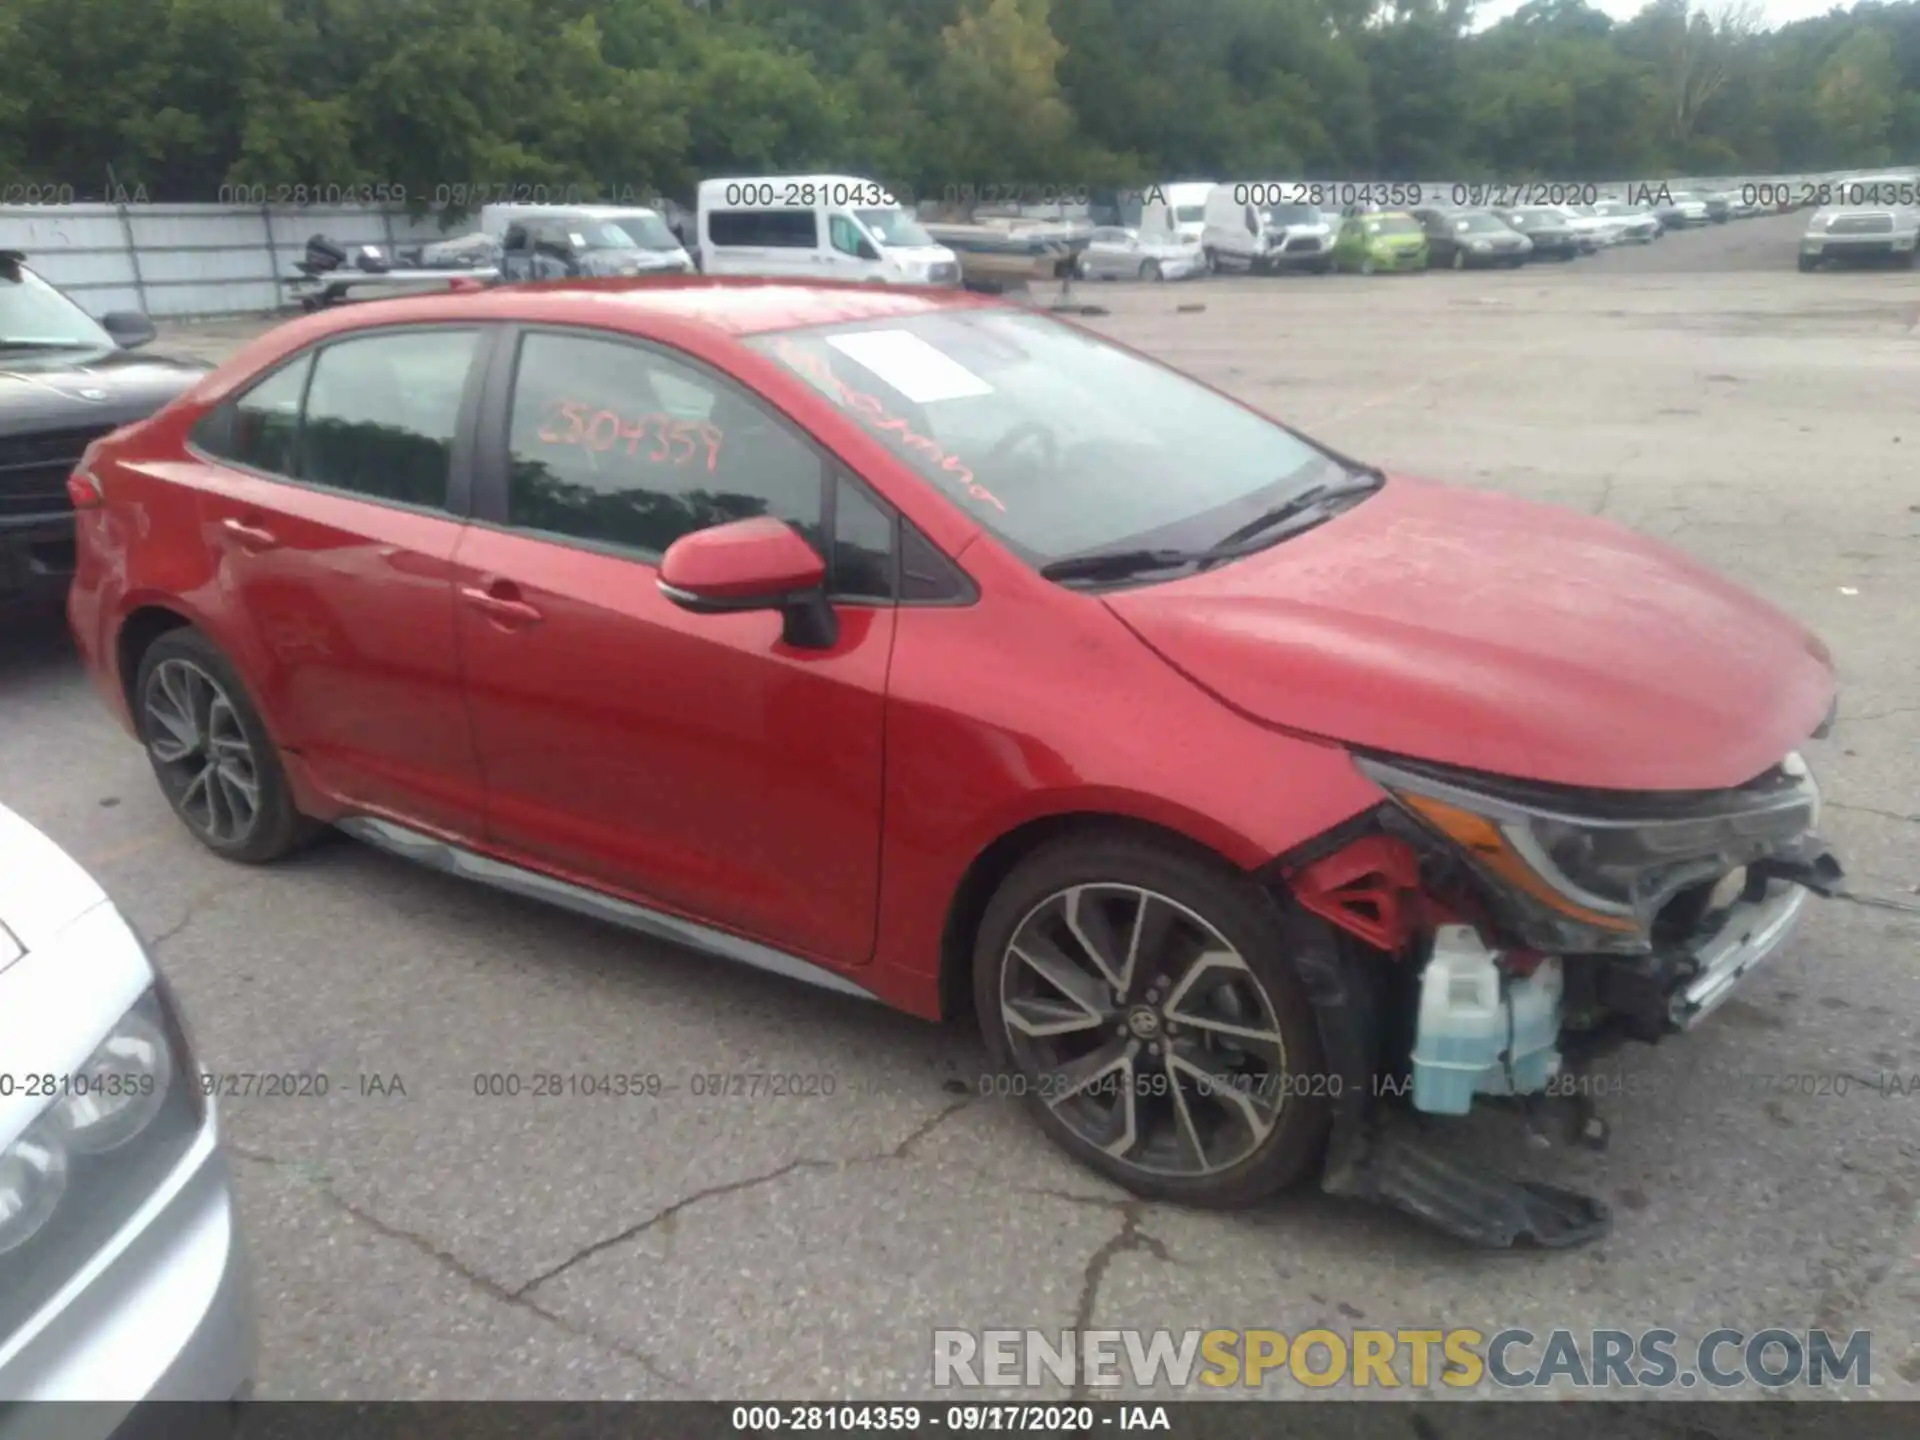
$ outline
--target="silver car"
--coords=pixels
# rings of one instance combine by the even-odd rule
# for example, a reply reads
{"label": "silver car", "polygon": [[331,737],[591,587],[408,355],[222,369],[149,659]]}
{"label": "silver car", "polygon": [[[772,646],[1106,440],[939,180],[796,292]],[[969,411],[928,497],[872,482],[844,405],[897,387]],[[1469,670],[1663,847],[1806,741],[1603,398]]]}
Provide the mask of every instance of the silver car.
{"label": "silver car", "polygon": [[[253,1299],[212,1103],[169,992],[120,912],[86,871],[22,818],[0,805],[0,1440],[27,1434],[35,1411],[7,1413],[6,1402],[46,1400],[103,1402],[72,1413],[62,1434],[109,1434],[138,1401],[238,1402],[251,1390],[256,1348]],[[205,1415],[207,1426],[234,1415],[236,1406]]]}
{"label": "silver car", "polygon": [[1175,280],[1203,273],[1206,266],[1200,244],[1166,233],[1143,234],[1135,230],[1119,227],[1098,227],[1092,233],[1077,262],[1081,277],[1091,279]]}
{"label": "silver car", "polygon": [[1907,206],[1834,206],[1821,208],[1813,214],[1800,244],[1798,267],[1802,272],[1811,272],[1829,263],[1889,262],[1912,268],[1915,262],[1916,242],[1920,235],[1920,209]]}

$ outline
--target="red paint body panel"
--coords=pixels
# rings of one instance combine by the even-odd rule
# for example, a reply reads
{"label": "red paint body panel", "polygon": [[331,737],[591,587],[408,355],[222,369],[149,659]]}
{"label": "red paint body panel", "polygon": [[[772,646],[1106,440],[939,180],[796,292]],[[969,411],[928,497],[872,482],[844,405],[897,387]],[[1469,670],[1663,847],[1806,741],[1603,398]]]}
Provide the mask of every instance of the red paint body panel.
{"label": "red paint body panel", "polygon": [[839,641],[828,651],[784,646],[777,614],[693,615],[660,594],[653,568],[635,561],[474,526],[460,555],[489,585],[504,580],[543,618],[524,628],[504,628],[481,611],[462,606],[460,639],[473,724],[487,784],[486,833],[490,847],[841,967],[871,959],[878,880],[886,677],[895,619],[893,610],[842,607]]}
{"label": "red paint body panel", "polygon": [[[1541,780],[1614,788],[1701,788],[1744,781],[1797,744],[1825,714],[1833,677],[1815,642],[1783,615],[1666,548],[1573,513],[1397,479],[1331,523],[1195,579],[1094,596],[1047,583],[801,380],[739,341],[772,328],[993,303],[953,292],[693,280],[568,282],[356,305],[302,319],[266,335],[154,419],[103,442],[93,460],[107,503],[79,517],[80,563],[68,614],[96,684],[125,722],[115,644],[128,615],[159,604],[198,624],[236,663],[279,745],[302,808],[326,820],[364,810],[464,841],[487,854],[649,903],[850,973],[883,1000],[931,1017],[940,1011],[942,940],[956,892],[979,855],[1032,822],[1091,814],[1160,825],[1250,871],[1364,812],[1383,798],[1348,758],[1350,743]],[[840,637],[825,651],[788,647],[774,613],[692,615],[659,593],[655,568],[634,558],[282,483],[197,460],[184,444],[192,423],[267,367],[321,338],[383,324],[457,320],[581,324],[643,337],[729,371],[871,484],[971,577],[979,596],[971,605],[838,606]],[[1361,853],[1307,872],[1331,910],[1386,862]]]}
{"label": "red paint body panel", "polygon": [[1834,698],[1834,678],[1813,637],[1789,617],[1676,550],[1603,519],[1499,495],[1395,478],[1384,490],[1322,526],[1215,572],[1112,596],[1113,610],[1174,664],[1228,703],[1266,722],[1379,750],[1541,782],[1620,790],[1705,790],[1744,783],[1777,762],[1818,727]]}

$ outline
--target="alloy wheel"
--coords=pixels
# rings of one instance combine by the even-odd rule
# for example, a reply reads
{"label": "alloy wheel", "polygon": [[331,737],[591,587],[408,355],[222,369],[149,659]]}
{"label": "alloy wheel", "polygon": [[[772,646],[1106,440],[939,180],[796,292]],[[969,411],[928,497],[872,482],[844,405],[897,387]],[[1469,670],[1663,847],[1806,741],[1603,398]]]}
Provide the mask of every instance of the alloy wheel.
{"label": "alloy wheel", "polygon": [[1130,885],[1098,882],[1057,891],[1032,909],[1015,930],[1000,964],[1000,1020],[1029,1092],[1082,1141],[1126,1166],[1160,1177],[1204,1177],[1246,1161],[1270,1137],[1288,1099],[1287,1048],[1272,999],[1232,942],[1200,914],[1156,892]]}
{"label": "alloy wheel", "polygon": [[148,749],[172,803],[185,821],[215,845],[243,845],[260,819],[261,789],[257,760],[232,702],[214,677],[188,660],[171,658],[156,666],[147,684],[143,706]]}

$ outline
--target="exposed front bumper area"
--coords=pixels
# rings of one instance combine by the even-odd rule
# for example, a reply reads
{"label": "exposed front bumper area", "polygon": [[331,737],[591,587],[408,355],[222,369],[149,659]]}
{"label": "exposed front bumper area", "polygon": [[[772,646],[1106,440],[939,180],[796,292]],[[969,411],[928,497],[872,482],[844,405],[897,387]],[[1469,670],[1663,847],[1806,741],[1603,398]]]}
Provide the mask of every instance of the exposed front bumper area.
{"label": "exposed front bumper area", "polygon": [[1812,892],[1792,883],[1774,882],[1769,893],[1757,901],[1742,901],[1730,910],[1720,930],[1692,954],[1698,971],[1669,1002],[1669,1019],[1675,1030],[1689,1030],[1714,1013],[1747,975],[1770,959],[1788,942],[1802,918]]}

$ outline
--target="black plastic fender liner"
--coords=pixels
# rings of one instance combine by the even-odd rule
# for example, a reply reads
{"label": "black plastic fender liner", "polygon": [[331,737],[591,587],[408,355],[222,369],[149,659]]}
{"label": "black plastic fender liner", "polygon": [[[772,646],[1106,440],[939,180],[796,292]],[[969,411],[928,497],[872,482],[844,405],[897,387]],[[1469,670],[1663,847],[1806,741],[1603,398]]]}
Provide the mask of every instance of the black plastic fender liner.
{"label": "black plastic fender liner", "polygon": [[1417,1123],[1391,1095],[1375,1093],[1400,1024],[1392,1012],[1391,958],[1366,955],[1322,921],[1307,932],[1315,937],[1292,957],[1310,995],[1326,1064],[1334,1113],[1320,1182],[1325,1193],[1389,1205],[1474,1246],[1504,1250],[1524,1241],[1544,1248],[1567,1248],[1599,1240],[1611,1230],[1612,1212],[1599,1200],[1542,1183],[1514,1180],[1447,1156],[1418,1135]]}

